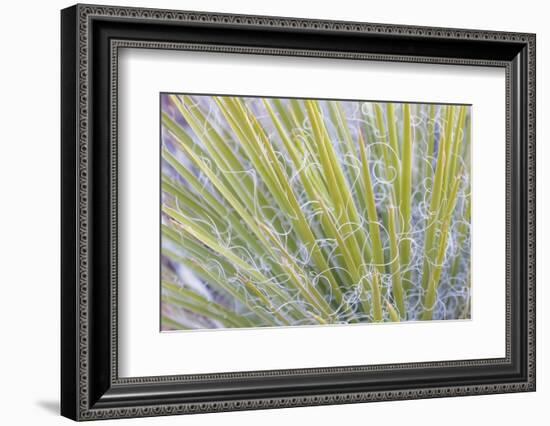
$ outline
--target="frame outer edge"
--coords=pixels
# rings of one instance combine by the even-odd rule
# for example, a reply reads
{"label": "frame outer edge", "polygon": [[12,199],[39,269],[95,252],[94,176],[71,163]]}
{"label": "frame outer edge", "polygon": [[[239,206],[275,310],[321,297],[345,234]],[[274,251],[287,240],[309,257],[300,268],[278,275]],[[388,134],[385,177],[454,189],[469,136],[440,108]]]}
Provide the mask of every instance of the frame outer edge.
{"label": "frame outer edge", "polygon": [[529,386],[531,391],[536,391],[536,34],[529,34],[527,44],[527,77],[528,81],[527,106],[527,119],[528,123],[527,132],[528,154],[527,164],[528,172],[528,192],[527,196],[528,208],[528,274],[527,272],[528,298],[528,348],[528,364],[527,369]]}
{"label": "frame outer edge", "polygon": [[79,360],[78,353],[78,304],[77,300],[78,288],[77,270],[78,266],[76,234],[77,233],[76,200],[78,192],[76,167],[77,161],[76,141],[77,137],[77,115],[75,107],[77,100],[77,54],[78,50],[77,5],[61,10],[61,114],[61,181],[61,321],[61,398],[60,411],[62,415],[75,420],[79,417],[78,402],[78,392],[79,382],[77,373]]}
{"label": "frame outer edge", "polygon": [[[74,211],[77,220],[76,231],[72,236],[78,235],[77,248],[70,257],[66,250],[70,228],[63,222],[62,241],[65,248],[62,253],[62,271],[66,273],[69,269],[66,263],[77,255],[76,283],[65,278],[62,283],[62,292],[71,287],[76,300],[73,315],[68,315],[65,302],[62,307],[62,316],[64,323],[68,317],[77,327],[75,335],[67,336],[67,326],[63,324],[62,353],[72,346],[72,352],[77,358],[69,366],[63,365],[62,369],[65,373],[72,368],[75,381],[69,386],[62,386],[62,414],[77,420],[87,420],[118,417],[134,417],[168,415],[172,414],[272,408],[392,400],[528,391],[535,390],[535,315],[534,311],[535,295],[535,192],[535,38],[534,34],[361,23],[258,16],[230,15],[226,14],[88,5],[78,5],[61,12],[66,16],[74,12],[74,25],[72,29],[76,45],[73,52],[74,65],[70,68],[66,64],[67,55],[72,56],[65,48],[62,68],[66,73],[74,69],[74,96],[71,102],[63,102],[62,109],[62,154],[64,173],[70,170],[71,165],[68,161],[76,162],[75,181],[69,184],[63,181],[63,212]],[[526,293],[528,301],[527,372],[526,381],[490,385],[456,386],[445,388],[405,389],[401,391],[367,392],[348,394],[333,394],[298,397],[285,397],[251,400],[240,400],[195,404],[168,404],[130,408],[94,409],[89,407],[88,382],[89,367],[88,348],[89,333],[88,326],[88,161],[88,86],[89,82],[88,51],[90,43],[88,23],[91,16],[112,18],[219,24],[281,28],[373,33],[410,35],[418,37],[516,42],[527,46],[527,72],[528,156],[527,167],[528,181],[527,190],[529,244],[527,258],[528,267]],[[69,140],[65,137],[66,125],[65,120],[75,100],[77,105],[76,127],[73,139]],[[73,411],[66,408],[69,399],[68,390],[74,390],[76,403]],[[71,199],[66,194],[71,187],[77,191],[72,207],[67,204]],[[71,142],[76,153],[70,160],[65,147],[69,151]]]}

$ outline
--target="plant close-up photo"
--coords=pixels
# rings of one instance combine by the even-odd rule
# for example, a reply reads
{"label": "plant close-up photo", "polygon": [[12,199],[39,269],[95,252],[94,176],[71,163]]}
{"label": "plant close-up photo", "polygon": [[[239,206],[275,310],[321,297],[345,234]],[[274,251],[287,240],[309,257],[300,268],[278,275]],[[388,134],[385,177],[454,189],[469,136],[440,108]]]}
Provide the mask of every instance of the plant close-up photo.
{"label": "plant close-up photo", "polygon": [[470,141],[471,105],[371,101],[285,98],[161,93],[161,215],[161,330],[178,330],[327,325],[440,320],[462,320],[471,318],[471,192]]}

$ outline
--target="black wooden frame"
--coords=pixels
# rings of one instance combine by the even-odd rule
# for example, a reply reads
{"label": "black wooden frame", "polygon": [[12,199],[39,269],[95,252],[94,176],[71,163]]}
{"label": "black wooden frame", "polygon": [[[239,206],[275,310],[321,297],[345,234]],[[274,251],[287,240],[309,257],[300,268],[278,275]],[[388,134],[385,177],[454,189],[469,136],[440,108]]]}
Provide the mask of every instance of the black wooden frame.
{"label": "black wooden frame", "polygon": [[[61,174],[62,205],[61,362],[61,413],[76,420],[267,408],[525,391],[535,391],[535,35],[529,34],[296,19],[82,5],[76,5],[61,12],[62,119]],[[315,369],[233,373],[210,375],[119,378],[117,370],[117,303],[116,270],[117,242],[116,204],[117,200],[116,125],[117,51],[123,47],[145,48],[211,50],[227,52],[343,58],[353,60],[377,60],[493,66],[506,68],[507,150],[506,180],[507,188],[507,349],[506,358],[372,366],[330,367]]]}

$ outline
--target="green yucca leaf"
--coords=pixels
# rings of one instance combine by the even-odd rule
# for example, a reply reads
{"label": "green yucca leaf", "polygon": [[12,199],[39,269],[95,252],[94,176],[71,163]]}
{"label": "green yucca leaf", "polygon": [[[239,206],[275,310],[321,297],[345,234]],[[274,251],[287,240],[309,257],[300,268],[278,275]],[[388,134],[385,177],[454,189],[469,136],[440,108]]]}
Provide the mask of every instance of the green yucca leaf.
{"label": "green yucca leaf", "polygon": [[170,317],[166,315],[162,315],[161,318],[162,324],[172,329],[179,330],[185,330],[190,328],[186,326],[177,321],[174,320]]}
{"label": "green yucca leaf", "polygon": [[[175,157],[164,148],[162,152],[163,157],[182,177],[186,179],[189,184],[196,192],[196,193],[206,201],[207,209],[211,212],[225,212],[226,219],[235,230],[239,237],[246,240],[246,241],[254,250],[261,251],[262,249],[256,237],[241,224],[241,218],[236,215],[233,211],[229,210],[221,203],[208,191],[203,187],[195,176],[191,172],[181,165]],[[221,184],[220,182],[220,187],[225,188]]]}
{"label": "green yucca leaf", "polygon": [[356,256],[360,256],[364,250],[368,253],[368,249],[365,236],[362,230],[359,226],[360,222],[357,210],[344,177],[333,147],[328,141],[330,140],[326,129],[323,124],[322,118],[317,104],[313,101],[307,100],[305,103],[316,138],[319,147],[319,151],[322,165],[329,182],[329,187],[337,217],[341,218],[344,229],[343,232],[349,239],[348,244],[352,245],[352,250]]}
{"label": "green yucca leaf", "polygon": [[453,149],[452,153],[450,157],[450,167],[448,175],[448,179],[451,180],[454,178],[459,157],[459,154],[462,142],[463,135],[462,130],[464,128],[465,114],[466,106],[461,106],[459,110],[459,115],[458,119],[454,133],[453,145]]}
{"label": "green yucca leaf", "polygon": [[400,252],[398,248],[397,235],[398,235],[395,224],[395,217],[397,209],[393,207],[389,207],[387,216],[388,220],[388,235],[390,242],[390,267],[392,278],[392,285],[393,295],[400,315],[404,317],[405,313],[404,297],[403,292],[401,266],[402,268]]}
{"label": "green yucca leaf", "polygon": [[399,166],[397,157],[398,153],[397,150],[386,142],[388,138],[389,132],[387,129],[383,115],[382,109],[379,104],[374,104],[374,107],[376,115],[376,124],[379,136],[382,140],[384,142],[380,145],[384,164],[385,176],[388,181],[392,183],[390,190],[393,202],[396,206],[399,198],[399,192],[400,188],[399,179]]}
{"label": "green yucca leaf", "polygon": [[384,252],[382,246],[377,214],[373,190],[365,147],[360,132],[359,135],[359,144],[361,160],[364,195],[366,203],[370,236],[372,242],[374,259],[376,266],[380,273],[384,273]]}
{"label": "green yucca leaf", "polygon": [[425,290],[427,287],[430,274],[430,264],[434,256],[433,251],[434,237],[438,224],[439,210],[441,202],[442,192],[442,185],[444,178],[445,164],[446,160],[445,153],[446,139],[442,136],[439,141],[439,145],[435,176],[432,186],[432,191],[426,226],[426,232],[424,244],[424,259],[422,277],[422,285]]}
{"label": "green yucca leaf", "polygon": [[428,286],[423,305],[425,310],[422,316],[422,320],[428,320],[432,319],[433,309],[439,280],[443,266],[443,260],[445,253],[446,246],[448,235],[448,230],[458,191],[461,181],[460,177],[456,177],[454,181],[450,196],[443,216],[443,223],[441,229],[441,233],[437,255],[433,269],[430,276]]}
{"label": "green yucca leaf", "polygon": [[388,301],[386,301],[386,307],[390,318],[392,322],[400,322],[400,318],[398,313],[394,306]]}
{"label": "green yucca leaf", "polygon": [[383,320],[382,306],[381,301],[381,294],[380,289],[379,274],[377,270],[373,270],[371,277],[372,299],[373,320],[376,322],[379,322]]}
{"label": "green yucca leaf", "polygon": [[[396,124],[395,116],[394,103],[386,103],[386,116],[389,141],[389,144],[393,152],[392,158],[394,159],[393,166],[397,171],[400,167],[398,159],[400,158],[400,149],[398,145],[398,140]],[[410,127],[410,117],[405,117],[404,122],[404,127]],[[409,108],[408,104],[404,104],[404,107],[408,109]],[[408,126],[405,121],[405,120],[408,120]],[[407,111],[407,115],[409,114]],[[399,196],[399,192],[397,195]],[[410,134],[410,128],[409,131]]]}
{"label": "green yucca leaf", "polygon": [[[270,279],[264,275],[255,267],[239,257],[231,250],[223,246],[212,236],[194,227],[192,222],[175,210],[165,207],[163,211],[177,220],[179,226],[192,237],[212,250],[212,251],[228,261],[237,268],[240,273],[248,275],[251,278],[267,292],[268,292],[273,299],[281,302],[291,299],[290,294],[274,283]],[[298,318],[304,314],[297,305],[289,305],[293,310],[291,314]],[[183,241],[189,246],[194,247],[187,241]],[[202,258],[207,259],[207,255]],[[225,267],[225,269],[232,270],[229,268]]]}
{"label": "green yucca leaf", "polygon": [[[410,241],[409,237],[411,217],[411,197],[412,175],[412,143],[410,115],[410,104],[403,104],[403,143],[400,180],[401,184],[399,205],[400,209],[402,224],[400,228],[402,230],[399,251],[400,261],[400,265],[404,270],[403,278],[406,282],[410,281],[409,261],[410,259]],[[400,312],[404,312],[403,307],[399,306]]]}
{"label": "green yucca leaf", "polygon": [[178,305],[188,310],[212,319],[217,320],[228,326],[241,327],[249,327],[253,325],[247,321],[245,317],[237,315],[218,304],[205,299],[193,292],[176,286],[171,287],[169,283],[162,281],[163,288],[168,289],[177,294],[177,296],[162,296],[162,301],[166,301],[175,305]]}

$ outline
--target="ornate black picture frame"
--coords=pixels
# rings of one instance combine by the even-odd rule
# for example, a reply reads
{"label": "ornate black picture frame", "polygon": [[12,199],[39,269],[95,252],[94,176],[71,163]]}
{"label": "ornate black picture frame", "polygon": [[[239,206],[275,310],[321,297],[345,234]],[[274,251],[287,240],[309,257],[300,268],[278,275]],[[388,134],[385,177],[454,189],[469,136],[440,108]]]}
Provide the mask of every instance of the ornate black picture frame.
{"label": "ornate black picture frame", "polygon": [[[61,381],[61,414],[75,420],[149,416],[255,409],[529,391],[535,391],[535,34],[343,22],[85,5],[76,5],[61,12],[62,88],[61,188],[62,192]],[[117,362],[117,196],[117,55],[119,47],[189,50],[369,60],[500,67],[506,70],[506,354],[505,358],[400,364],[371,365],[177,376],[119,378]]]}

